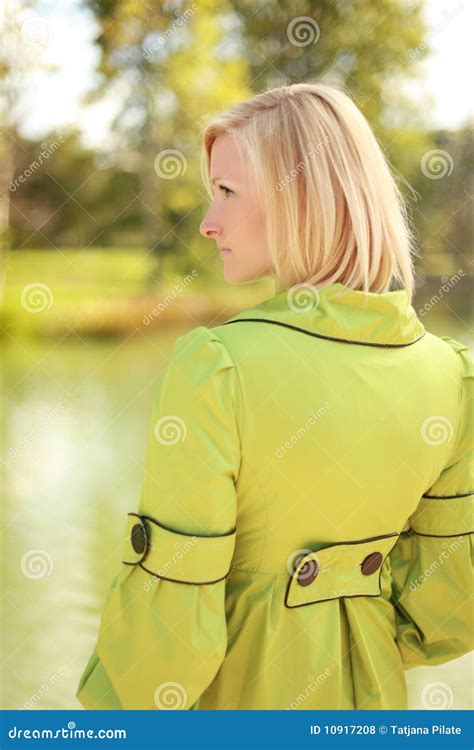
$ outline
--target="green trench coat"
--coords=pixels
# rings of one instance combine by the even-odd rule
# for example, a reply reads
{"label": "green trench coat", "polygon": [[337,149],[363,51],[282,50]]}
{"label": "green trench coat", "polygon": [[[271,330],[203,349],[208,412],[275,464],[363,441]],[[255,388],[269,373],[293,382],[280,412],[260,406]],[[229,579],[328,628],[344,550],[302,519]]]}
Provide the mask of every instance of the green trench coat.
{"label": "green trench coat", "polygon": [[197,327],[176,340],[169,365],[159,378],[152,412],[146,470],[139,503],[123,521],[123,560],[106,597],[96,644],[80,680],[76,696],[87,709],[401,709],[408,707],[404,670],[419,665],[438,665],[472,650],[472,546],[473,454],[472,421],[473,361],[466,346],[447,336],[441,338],[426,332],[403,290],[366,295],[337,283],[303,297],[295,289],[285,291],[213,328]]}

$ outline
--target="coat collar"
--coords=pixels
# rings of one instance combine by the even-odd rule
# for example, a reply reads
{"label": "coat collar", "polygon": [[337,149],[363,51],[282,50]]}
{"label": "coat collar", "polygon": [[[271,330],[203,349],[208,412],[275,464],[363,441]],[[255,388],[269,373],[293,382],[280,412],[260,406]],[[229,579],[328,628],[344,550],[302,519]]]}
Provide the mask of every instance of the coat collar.
{"label": "coat collar", "polygon": [[379,293],[369,293],[353,290],[340,283],[333,283],[325,287],[318,288],[303,282],[277,294],[271,298],[230,318],[225,324],[241,321],[261,321],[296,329],[317,337],[349,343],[372,346],[393,347],[407,346],[414,343],[425,335],[425,329],[408,300],[405,289]]}

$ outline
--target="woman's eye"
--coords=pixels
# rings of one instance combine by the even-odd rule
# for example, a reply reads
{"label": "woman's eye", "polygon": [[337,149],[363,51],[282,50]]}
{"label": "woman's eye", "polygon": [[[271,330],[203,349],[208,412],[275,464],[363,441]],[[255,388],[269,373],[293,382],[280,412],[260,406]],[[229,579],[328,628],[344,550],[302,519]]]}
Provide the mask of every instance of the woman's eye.
{"label": "woman's eye", "polygon": [[233,194],[233,191],[225,186],[223,185],[219,185],[219,188],[223,191],[224,191],[225,196],[227,197],[232,194]]}

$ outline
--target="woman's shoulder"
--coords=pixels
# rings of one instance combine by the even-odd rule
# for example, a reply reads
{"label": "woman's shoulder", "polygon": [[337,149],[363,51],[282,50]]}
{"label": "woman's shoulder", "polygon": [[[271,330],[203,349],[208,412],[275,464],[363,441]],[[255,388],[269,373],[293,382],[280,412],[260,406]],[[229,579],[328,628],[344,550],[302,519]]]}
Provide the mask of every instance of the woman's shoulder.
{"label": "woman's shoulder", "polygon": [[469,348],[466,344],[455,339],[450,336],[440,336],[440,340],[444,342],[457,356],[461,370],[462,377],[470,378],[474,377],[474,360]]}
{"label": "woman's shoulder", "polygon": [[428,347],[427,352],[433,364],[442,367],[451,364],[461,378],[472,378],[474,375],[474,361],[473,356],[467,344],[447,335],[438,336],[427,330],[421,341]]}
{"label": "woman's shoulder", "polygon": [[[449,471],[442,474],[440,486],[436,488],[439,495],[451,488],[454,480],[460,482],[458,492],[464,492],[467,486],[471,492],[474,476],[474,434],[472,428],[474,421],[474,360],[467,344],[459,341],[449,335],[437,337],[431,336],[438,341],[439,346],[447,355],[446,360],[439,359],[434,363],[446,377],[448,381],[454,382],[458,391],[458,418],[455,427],[455,436],[453,442],[453,451],[448,466]],[[452,363],[452,369],[446,366],[448,361]]]}
{"label": "woman's shoulder", "polygon": [[186,373],[190,380],[194,382],[199,381],[235,367],[234,363],[228,348],[219,333],[218,327],[197,326],[176,339],[171,354],[168,369],[178,370],[182,373]]}

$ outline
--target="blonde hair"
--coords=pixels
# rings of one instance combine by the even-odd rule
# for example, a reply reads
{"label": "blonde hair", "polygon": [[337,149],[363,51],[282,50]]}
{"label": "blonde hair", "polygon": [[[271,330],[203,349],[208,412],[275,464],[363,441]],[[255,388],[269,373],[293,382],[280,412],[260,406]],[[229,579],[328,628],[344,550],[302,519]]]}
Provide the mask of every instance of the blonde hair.
{"label": "blonde hair", "polygon": [[347,94],[329,85],[318,83],[298,83],[267,90],[235,105],[208,122],[203,134],[202,176],[211,199],[210,164],[212,146],[218,135],[232,133],[241,154],[252,170],[265,212],[269,251],[278,292],[304,281],[318,287],[339,282],[352,289],[378,293],[388,291],[394,279],[406,290],[409,304],[414,291],[413,244],[405,204],[389,165],[366,119]]}

